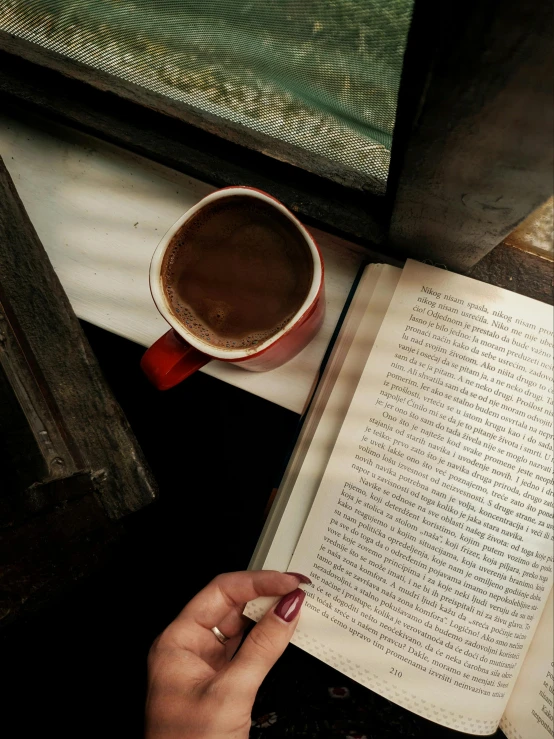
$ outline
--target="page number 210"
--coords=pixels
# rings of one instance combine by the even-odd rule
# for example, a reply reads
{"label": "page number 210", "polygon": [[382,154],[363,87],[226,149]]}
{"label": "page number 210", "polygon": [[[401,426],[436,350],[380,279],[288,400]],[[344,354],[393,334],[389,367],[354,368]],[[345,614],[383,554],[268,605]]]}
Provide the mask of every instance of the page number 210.
{"label": "page number 210", "polygon": [[393,667],[392,667],[389,672],[396,677],[402,678],[402,671],[400,671],[397,669]]}

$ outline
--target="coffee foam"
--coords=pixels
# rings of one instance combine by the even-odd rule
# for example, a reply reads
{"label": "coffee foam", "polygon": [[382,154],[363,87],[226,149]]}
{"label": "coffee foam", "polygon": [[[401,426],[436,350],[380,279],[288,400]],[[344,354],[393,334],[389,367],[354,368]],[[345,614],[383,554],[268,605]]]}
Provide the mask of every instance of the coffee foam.
{"label": "coffee foam", "polygon": [[[310,288],[313,272],[312,260],[308,245],[294,224],[272,205],[243,196],[234,196],[215,202],[195,215],[174,237],[163,260],[162,279],[167,300],[176,318],[194,335],[203,342],[224,350],[253,350],[283,329],[300,308]],[[197,281],[186,285],[188,276],[196,273]]]}

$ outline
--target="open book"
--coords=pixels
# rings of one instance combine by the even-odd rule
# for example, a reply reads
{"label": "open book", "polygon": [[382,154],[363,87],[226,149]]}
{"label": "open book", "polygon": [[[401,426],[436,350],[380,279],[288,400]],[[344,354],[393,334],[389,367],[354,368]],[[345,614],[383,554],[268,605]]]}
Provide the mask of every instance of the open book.
{"label": "open book", "polygon": [[[550,306],[502,289],[410,260],[403,270],[382,264],[366,267],[317,388],[250,567],[304,572],[312,579],[293,643],[393,702],[445,726],[471,734],[490,735],[500,726],[510,739],[546,739],[553,736],[553,622],[552,575],[553,553],[553,314]],[[267,598],[248,603],[245,614],[257,620],[273,603]]]}

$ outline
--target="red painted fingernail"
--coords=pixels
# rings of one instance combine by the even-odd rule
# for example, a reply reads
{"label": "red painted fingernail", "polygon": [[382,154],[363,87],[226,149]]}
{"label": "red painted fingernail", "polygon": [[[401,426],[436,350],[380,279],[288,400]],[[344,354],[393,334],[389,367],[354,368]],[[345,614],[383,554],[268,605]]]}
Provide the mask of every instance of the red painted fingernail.
{"label": "red painted fingernail", "polygon": [[274,610],[275,615],[289,624],[297,615],[305,598],[305,592],[298,588],[282,598],[276,606]]}
{"label": "red painted fingernail", "polygon": [[284,574],[292,575],[298,578],[302,583],[307,584],[312,584],[312,581],[306,576],[300,573],[292,572],[285,572]]}

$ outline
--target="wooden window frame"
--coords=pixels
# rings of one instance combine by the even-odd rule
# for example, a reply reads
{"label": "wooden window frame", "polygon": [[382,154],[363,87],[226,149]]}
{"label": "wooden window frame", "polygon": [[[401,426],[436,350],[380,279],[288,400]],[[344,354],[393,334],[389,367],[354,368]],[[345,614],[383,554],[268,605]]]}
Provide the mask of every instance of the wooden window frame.
{"label": "wooden window frame", "polygon": [[[505,279],[508,286],[552,302],[551,259],[527,253],[512,254],[492,271],[482,268],[481,262],[519,223],[553,193],[553,109],[551,88],[554,66],[552,39],[553,16],[544,0],[469,0],[446,3],[435,0],[415,0],[402,74],[386,196],[377,196],[368,189],[348,187],[292,164],[286,150],[267,146],[256,134],[227,125],[135,86],[0,31],[0,99],[5,107],[22,106],[95,135],[219,187],[246,183],[272,193],[308,223],[368,246],[391,257],[428,259],[458,272],[503,277],[498,272],[518,270],[518,280]],[[270,147],[273,157],[261,152]]]}
{"label": "wooden window frame", "polygon": [[106,561],[125,536],[124,518],[154,501],[157,488],[134,434],[105,381],[68,300],[24,208],[5,165],[0,158],[0,525],[3,531],[0,540],[0,628],[30,614]]}

